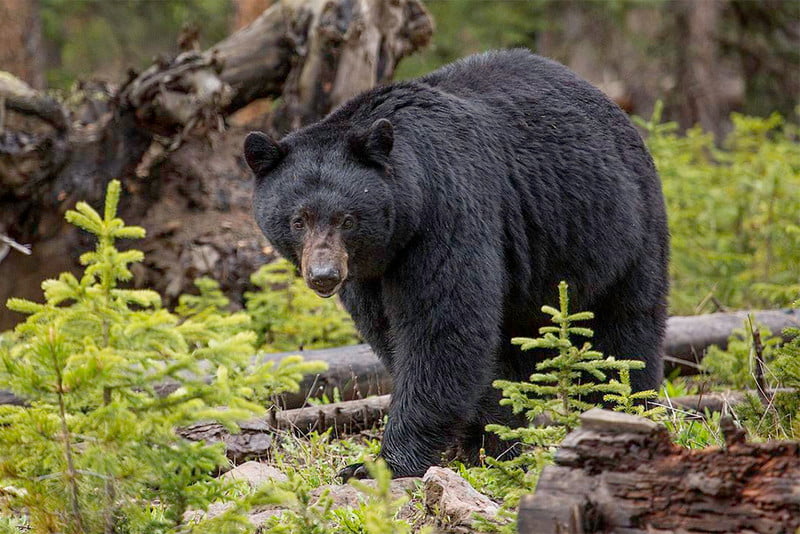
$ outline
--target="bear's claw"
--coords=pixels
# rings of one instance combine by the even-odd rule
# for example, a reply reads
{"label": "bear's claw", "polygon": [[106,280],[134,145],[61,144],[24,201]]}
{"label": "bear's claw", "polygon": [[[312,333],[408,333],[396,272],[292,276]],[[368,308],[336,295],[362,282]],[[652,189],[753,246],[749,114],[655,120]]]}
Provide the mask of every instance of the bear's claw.
{"label": "bear's claw", "polygon": [[340,470],[337,476],[345,484],[350,478],[361,479],[371,478],[367,469],[363,463],[357,463],[355,464],[351,464]]}

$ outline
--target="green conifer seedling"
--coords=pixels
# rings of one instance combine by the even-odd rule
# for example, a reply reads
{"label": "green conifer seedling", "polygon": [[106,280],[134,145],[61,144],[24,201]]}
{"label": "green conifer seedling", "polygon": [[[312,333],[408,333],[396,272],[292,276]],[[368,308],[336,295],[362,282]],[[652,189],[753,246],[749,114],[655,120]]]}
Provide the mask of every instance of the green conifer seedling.
{"label": "green conifer seedling", "polygon": [[[541,327],[539,338],[513,338],[512,343],[519,345],[522,350],[542,349],[549,355],[541,360],[527,382],[496,380],[493,384],[504,392],[500,404],[511,406],[515,414],[523,413],[531,424],[516,428],[495,424],[487,425],[486,430],[496,433],[502,439],[517,442],[521,452],[518,456],[509,460],[487,458],[486,463],[492,469],[472,468],[473,475],[485,481],[480,485],[504,503],[496,519],[484,519],[479,522],[480,528],[487,531],[509,533],[517,531],[513,510],[522,494],[533,491],[539,474],[544,466],[550,462],[553,449],[569,432],[578,426],[580,413],[596,406],[588,398],[601,398],[616,403],[619,410],[650,416],[660,413],[658,409],[647,410],[637,402],[657,397],[654,391],[631,393],[629,370],[644,368],[645,363],[637,360],[618,360],[594,350],[588,341],[579,346],[573,345],[572,336],[591,337],[593,330],[574,323],[594,318],[592,312],[569,313],[568,285],[562,281],[559,285],[559,309],[544,305],[541,310],[549,315],[554,326]],[[536,419],[545,420],[547,424],[535,423]],[[608,375],[619,375],[618,379]]]}
{"label": "green conifer seedling", "polygon": [[251,282],[261,290],[245,293],[247,313],[251,316],[253,328],[258,333],[258,347],[273,352],[341,346],[357,343],[358,339],[352,320],[335,299],[322,300],[307,287],[292,264],[285,259],[281,259],[263,266],[251,276]]}
{"label": "green conifer seedling", "polygon": [[[8,307],[29,316],[0,347],[0,387],[27,401],[27,406],[0,406],[0,488],[5,492],[0,502],[0,517],[26,517],[32,532],[82,534],[105,532],[152,533],[183,531],[184,514],[189,508],[204,509],[214,500],[226,498],[226,485],[211,476],[226,461],[221,448],[177,439],[174,428],[214,419],[235,430],[237,421],[263,413],[263,408],[250,399],[289,390],[296,390],[303,373],[322,371],[323,365],[292,357],[275,366],[251,366],[255,334],[247,329],[249,318],[244,314],[221,313],[221,299],[183,300],[182,317],[163,309],[159,295],[152,291],[121,288],[120,284],[132,278],[130,265],[144,258],[138,250],[119,251],[115,241],[144,237],[144,229],[127,225],[115,215],[120,194],[120,182],[112,181],[109,185],[103,215],[81,201],[65,218],[97,237],[97,247],[79,258],[86,269],[80,278],[68,272],[43,283],[44,304],[10,298]],[[158,394],[156,384],[175,384],[171,394]],[[243,530],[241,520],[225,527],[230,533]],[[199,525],[192,526],[194,532],[212,532]]]}
{"label": "green conifer seedling", "polygon": [[578,426],[580,414],[596,405],[586,400],[590,395],[625,394],[625,386],[617,380],[608,381],[608,372],[644,368],[644,362],[633,360],[617,360],[612,356],[607,357],[591,348],[591,343],[585,342],[580,348],[572,344],[571,336],[591,337],[594,333],[591,329],[574,325],[575,322],[593,319],[593,312],[569,313],[568,286],[563,280],[559,285],[559,309],[544,305],[541,310],[549,315],[554,325],[540,328],[541,338],[513,338],[512,343],[519,345],[523,351],[538,349],[553,351],[553,356],[542,360],[535,366],[538,372],[531,375],[528,382],[495,381],[494,386],[502,389],[504,397],[500,402],[504,405],[510,405],[515,413],[524,413],[527,419],[532,422],[539,416],[546,416],[552,423],[546,426],[515,429],[494,425],[487,426],[487,430],[496,432],[504,439],[516,439],[528,444],[543,446],[556,444],[570,431]]}

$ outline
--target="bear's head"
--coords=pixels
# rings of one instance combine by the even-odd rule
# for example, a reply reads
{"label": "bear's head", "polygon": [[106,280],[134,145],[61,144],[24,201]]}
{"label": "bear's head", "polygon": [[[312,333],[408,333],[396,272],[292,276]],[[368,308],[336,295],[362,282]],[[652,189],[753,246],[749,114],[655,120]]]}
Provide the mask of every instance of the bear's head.
{"label": "bear's head", "polygon": [[312,127],[295,133],[278,142],[259,132],[251,132],[244,142],[244,156],[255,176],[254,207],[256,221],[272,245],[299,268],[307,285],[321,297],[329,297],[336,293],[347,279],[380,277],[389,260],[390,244],[395,223],[395,207],[390,185],[392,178],[391,152],[394,140],[392,123],[385,119],[378,119],[366,130],[342,134],[331,128]]}

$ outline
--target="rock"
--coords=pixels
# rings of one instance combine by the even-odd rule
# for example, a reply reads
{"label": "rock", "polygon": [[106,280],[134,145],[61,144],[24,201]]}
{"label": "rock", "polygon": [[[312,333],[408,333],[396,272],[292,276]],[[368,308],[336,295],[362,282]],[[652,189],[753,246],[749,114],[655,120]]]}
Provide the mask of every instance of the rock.
{"label": "rock", "polygon": [[500,507],[487,497],[476,490],[463,478],[449,469],[433,466],[427,471],[422,480],[425,484],[425,503],[429,510],[447,518],[447,522],[452,525],[470,526],[474,523],[473,515],[477,513],[487,517],[495,516]]}
{"label": "rock", "polygon": [[[272,480],[279,481],[285,481],[289,478],[279,470],[264,463],[253,461],[248,461],[221,475],[221,478],[231,480],[244,480],[251,488],[255,489]],[[223,513],[231,507],[231,502],[215,502],[210,505],[207,511],[189,510],[184,514],[184,520],[189,523],[196,523],[202,520],[212,519]],[[254,508],[249,514],[249,520],[255,526],[260,526],[273,515],[283,513],[276,507],[267,506]]]}
{"label": "rock", "polygon": [[580,415],[581,427],[585,429],[603,432],[642,434],[649,434],[658,429],[659,425],[653,421],[639,416],[597,408],[593,408]]}
{"label": "rock", "polygon": [[254,461],[247,461],[222,475],[222,478],[234,480],[244,480],[253,488],[257,488],[267,482],[272,480],[281,481],[289,480],[287,476],[279,470],[263,463]]}
{"label": "rock", "polygon": [[[316,500],[325,490],[329,490],[329,495],[333,500],[333,508],[345,507],[346,506],[355,507],[366,501],[368,496],[355,487],[349,484],[323,485],[313,490],[311,494]],[[404,496],[409,492],[414,490],[417,484],[421,479],[417,477],[396,478],[391,481],[391,495],[393,499],[398,499]],[[375,480],[361,480],[362,483],[370,487],[375,487]]]}
{"label": "rock", "polygon": [[[233,505],[230,503],[212,503],[206,512],[195,510],[187,510],[184,515],[184,522],[190,525],[197,524],[203,521],[212,519],[217,517],[228,510]],[[286,511],[275,507],[264,506],[266,507],[258,507],[252,510],[248,514],[248,521],[256,528],[263,526],[273,516],[280,515]]]}

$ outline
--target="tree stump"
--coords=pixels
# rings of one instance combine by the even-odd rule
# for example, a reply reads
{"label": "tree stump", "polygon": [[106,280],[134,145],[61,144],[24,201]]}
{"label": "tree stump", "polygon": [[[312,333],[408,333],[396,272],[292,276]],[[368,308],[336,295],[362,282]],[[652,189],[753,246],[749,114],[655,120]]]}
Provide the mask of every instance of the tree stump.
{"label": "tree stump", "polygon": [[731,430],[726,433],[727,447],[692,450],[673,445],[665,428],[644,418],[597,409],[592,409],[581,416],[582,426],[567,437],[556,454],[555,464],[544,469],[534,494],[524,497],[519,505],[519,533],[554,534],[605,533],[644,534],[673,532],[686,533],[795,533],[800,526],[800,442],[747,443],[741,431]]}
{"label": "tree stump", "polygon": [[[69,99],[57,100],[0,70],[0,234],[16,242],[33,244],[31,257],[12,251],[0,258],[0,304],[11,296],[40,299],[40,281],[64,271],[77,271],[79,255],[91,246],[80,232],[66,224],[62,215],[78,201],[99,202],[110,179],[121,179],[125,190],[119,211],[128,223],[146,226],[149,238],[133,245],[149,254],[135,274],[135,285],[150,287],[165,296],[168,305],[174,304],[179,294],[193,291],[192,279],[205,275],[214,277],[234,303],[240,304],[252,271],[275,256],[251,219],[251,174],[240,153],[246,129],[227,129],[226,118],[256,99],[272,99],[281,103],[274,115],[283,131],[319,119],[337,105],[361,91],[390,80],[399,61],[428,42],[433,32],[432,21],[419,0],[286,0],[273,5],[245,27],[205,51],[189,49],[172,58],[162,58],[140,73],[131,71],[125,84],[81,83]],[[0,331],[14,325],[21,317],[0,306]]]}

